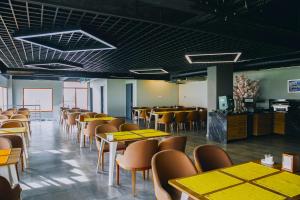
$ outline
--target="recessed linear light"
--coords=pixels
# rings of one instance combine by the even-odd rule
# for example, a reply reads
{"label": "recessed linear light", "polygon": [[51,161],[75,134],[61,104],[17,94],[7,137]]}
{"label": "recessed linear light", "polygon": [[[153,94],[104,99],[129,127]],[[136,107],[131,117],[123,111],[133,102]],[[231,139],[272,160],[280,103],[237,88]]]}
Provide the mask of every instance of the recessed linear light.
{"label": "recessed linear light", "polygon": [[140,69],[128,70],[131,72],[137,74],[165,74],[169,73],[165,70],[160,68],[161,69]]}
{"label": "recessed linear light", "polygon": [[[77,52],[86,51],[99,50],[103,50],[116,49],[116,47],[85,31],[80,29],[76,29],[72,30],[62,31],[48,32],[44,33],[30,34],[24,35],[14,36],[15,39],[22,41],[27,42],[47,48],[61,52]],[[74,33],[79,33],[97,41],[104,45],[108,46],[107,47],[91,48],[68,50],[64,50],[50,46],[48,43],[48,45],[40,43],[36,41],[32,41],[29,39],[41,38],[41,37],[58,35],[67,34],[71,34]]]}
{"label": "recessed linear light", "polygon": [[54,62],[47,62],[41,63],[43,62],[29,63],[25,63],[24,66],[37,68],[51,70],[62,70],[79,69],[83,69],[83,65],[82,65],[78,63],[69,62],[63,61],[65,62],[56,61],[52,61]]}
{"label": "recessed linear light", "polygon": [[[222,63],[232,63],[237,62],[242,53],[241,52],[237,52],[235,53],[221,53],[203,54],[189,54],[185,55],[185,57],[190,64],[196,64],[198,63],[203,64]],[[227,60],[224,60],[225,59]]]}

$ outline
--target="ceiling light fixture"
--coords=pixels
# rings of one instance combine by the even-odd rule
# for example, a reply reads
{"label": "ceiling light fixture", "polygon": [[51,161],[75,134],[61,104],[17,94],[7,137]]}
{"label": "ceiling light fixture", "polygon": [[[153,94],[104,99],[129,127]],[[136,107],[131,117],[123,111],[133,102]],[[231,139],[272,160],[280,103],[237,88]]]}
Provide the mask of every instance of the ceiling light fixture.
{"label": "ceiling light fixture", "polygon": [[224,63],[232,63],[237,62],[240,57],[242,53],[241,52],[237,52],[235,53],[220,53],[202,54],[186,54],[185,57],[190,64],[207,64]]}
{"label": "ceiling light fixture", "polygon": [[128,70],[131,72],[137,74],[166,74],[169,72],[161,68],[158,69],[138,69]]}

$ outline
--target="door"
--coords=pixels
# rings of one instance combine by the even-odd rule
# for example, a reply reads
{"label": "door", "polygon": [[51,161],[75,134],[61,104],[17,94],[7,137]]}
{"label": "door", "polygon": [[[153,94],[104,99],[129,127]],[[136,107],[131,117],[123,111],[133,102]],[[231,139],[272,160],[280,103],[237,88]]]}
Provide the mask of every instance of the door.
{"label": "door", "polygon": [[126,84],[126,118],[131,119],[132,117],[131,112],[132,114],[133,98],[133,85],[132,83],[130,84]]}
{"label": "door", "polygon": [[100,112],[103,113],[104,113],[104,86],[101,86],[100,89]]}

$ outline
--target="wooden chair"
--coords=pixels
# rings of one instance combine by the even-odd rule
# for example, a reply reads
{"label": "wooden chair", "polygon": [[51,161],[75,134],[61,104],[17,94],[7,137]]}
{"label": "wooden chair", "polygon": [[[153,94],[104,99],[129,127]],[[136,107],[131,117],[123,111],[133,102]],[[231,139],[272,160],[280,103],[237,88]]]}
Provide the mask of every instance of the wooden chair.
{"label": "wooden chair", "polygon": [[[96,136],[98,134],[106,133],[117,132],[118,130],[115,126],[108,124],[102,124],[104,125],[99,125],[95,128],[95,139],[98,151],[97,173],[99,170],[99,168],[100,164],[103,172],[104,168],[104,157],[105,153],[109,152],[109,145],[107,144],[105,144],[101,157],[102,158],[100,162],[100,147],[101,139],[97,137]],[[126,148],[125,144],[120,142],[118,142],[117,147],[117,151],[124,151]]]}
{"label": "wooden chair", "polygon": [[199,172],[204,172],[221,168],[229,167],[233,165],[233,164],[228,154],[221,148],[215,145],[203,145],[195,148],[193,153],[196,167]]}
{"label": "wooden chair", "polygon": [[94,112],[88,112],[84,113],[85,116],[90,118],[94,118],[94,116],[98,113]]}
{"label": "wooden chair", "polygon": [[27,119],[27,117],[25,115],[21,114],[15,114],[13,115],[12,115],[10,119]]}
{"label": "wooden chair", "polygon": [[9,110],[2,112],[1,115],[5,115],[9,117],[9,118],[14,114],[13,110]]}
{"label": "wooden chair", "polygon": [[182,152],[174,150],[166,150],[157,153],[153,156],[152,161],[152,168],[154,187],[155,195],[157,200],[177,200],[181,199],[181,192],[174,188],[169,185],[168,182],[170,179],[174,179],[176,178],[192,176],[197,174],[197,171],[193,163],[186,154]]}
{"label": "wooden chair", "polygon": [[99,113],[100,114],[97,114],[93,117],[97,118],[106,117],[109,115],[103,113]]}
{"label": "wooden chair", "polygon": [[93,140],[95,137],[95,131],[97,126],[105,124],[107,122],[100,120],[96,120],[92,121],[88,123],[86,128],[84,130],[84,147],[86,142],[86,137],[90,138],[89,139],[89,145],[91,150],[92,146]]}
{"label": "wooden chair", "polygon": [[136,124],[130,123],[127,123],[120,125],[119,130],[122,131],[128,131],[139,130],[140,129],[138,125]]}
{"label": "wooden chair", "polygon": [[131,171],[132,177],[132,192],[134,196],[136,194],[135,190],[136,182],[136,172],[138,171],[142,171],[144,179],[145,179],[145,171],[151,169],[151,160],[153,156],[158,150],[158,141],[156,140],[144,140],[142,141],[138,141],[130,144],[126,149],[124,153],[124,155],[118,155],[116,159],[116,173],[117,183],[119,186],[120,182],[120,171],[119,173],[120,168]]}
{"label": "wooden chair", "polygon": [[19,184],[15,185],[12,188],[9,182],[4,177],[0,176],[0,199],[5,200],[20,200],[21,198],[21,192],[22,190]]}
{"label": "wooden chair", "polygon": [[73,128],[77,126],[77,121],[75,120],[79,117],[80,113],[76,112],[72,113],[71,112],[68,116],[67,123],[67,131],[68,133],[72,133],[73,132]]}
{"label": "wooden chair", "polygon": [[185,151],[187,139],[187,136],[175,136],[164,139],[160,142],[158,146],[159,150],[159,151],[168,150],[176,150],[180,151],[184,153]]}
{"label": "wooden chair", "polygon": [[163,114],[161,118],[157,120],[159,121],[158,122],[159,128],[162,123],[165,127],[165,132],[167,132],[169,126],[171,130],[172,129],[171,125],[173,124],[173,120],[174,114],[172,112],[168,112],[168,113]]}
{"label": "wooden chair", "polygon": [[25,110],[20,110],[22,111],[18,110],[16,113],[16,114],[20,114],[25,116],[27,116],[25,117],[29,119],[30,117],[30,112]]}
{"label": "wooden chair", "polygon": [[12,145],[9,139],[2,137],[0,137],[0,148],[1,150],[6,149],[11,149],[12,147]]}
{"label": "wooden chair", "polygon": [[0,120],[6,120],[10,118],[6,115],[0,115]]}
{"label": "wooden chair", "polygon": [[20,121],[11,119],[12,120],[8,120],[4,122],[1,124],[1,128],[14,128],[23,127],[23,125]]}
{"label": "wooden chair", "polygon": [[125,119],[123,118],[117,118],[113,120],[108,123],[110,125],[115,126],[119,131],[120,126],[125,123]]}

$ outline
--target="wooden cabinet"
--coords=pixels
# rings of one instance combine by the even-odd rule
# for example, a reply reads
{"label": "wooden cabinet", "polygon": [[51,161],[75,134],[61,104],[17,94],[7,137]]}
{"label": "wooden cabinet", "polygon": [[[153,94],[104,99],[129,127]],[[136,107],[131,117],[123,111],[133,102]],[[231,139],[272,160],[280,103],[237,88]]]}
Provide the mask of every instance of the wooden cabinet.
{"label": "wooden cabinet", "polygon": [[281,135],[285,134],[286,126],[285,128],[286,124],[286,119],[285,121],[286,117],[286,113],[276,112],[273,115],[273,133],[277,134],[281,134]]}
{"label": "wooden cabinet", "polygon": [[227,141],[247,138],[247,115],[245,114],[239,114],[237,115],[228,115],[227,118]]}
{"label": "wooden cabinet", "polygon": [[273,113],[255,113],[253,117],[253,129],[252,134],[256,136],[263,135],[271,134],[273,131],[272,127],[273,123]]}

